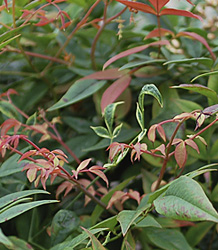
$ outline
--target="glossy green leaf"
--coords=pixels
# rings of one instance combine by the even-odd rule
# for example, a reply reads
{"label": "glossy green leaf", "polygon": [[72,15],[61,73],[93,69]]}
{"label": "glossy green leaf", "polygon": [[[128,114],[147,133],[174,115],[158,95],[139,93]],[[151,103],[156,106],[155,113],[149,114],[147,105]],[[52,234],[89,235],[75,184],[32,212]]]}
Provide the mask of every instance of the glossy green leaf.
{"label": "glossy green leaf", "polygon": [[[213,90],[218,94],[218,87],[217,80],[217,76],[215,73],[214,75],[210,75],[208,79],[207,87]],[[216,64],[216,65],[212,70],[211,68],[211,72],[213,71],[217,71],[218,69],[218,64]],[[212,105],[213,104],[211,100],[209,100],[209,105]]]}
{"label": "glossy green leaf", "polygon": [[138,219],[136,219],[135,223],[137,224],[134,226],[138,228],[143,227],[141,228],[148,227],[154,227],[161,228],[161,226],[152,216],[148,214],[147,216],[142,219],[141,217],[138,217]]}
{"label": "glossy green leaf", "polygon": [[39,194],[48,194],[50,193],[44,190],[40,190],[34,189],[36,190],[26,190],[17,192],[10,194],[7,195],[0,198],[0,208],[2,208],[18,200],[28,196],[30,195]]}
{"label": "glossy green leaf", "polygon": [[20,114],[17,111],[14,107],[13,105],[6,101],[0,101],[0,113],[1,113],[7,117],[8,118],[10,118],[20,120],[21,118]]}
{"label": "glossy green leaf", "polygon": [[144,123],[143,114],[140,108],[138,102],[137,104],[136,113],[136,117],[139,124],[142,130],[144,129]]}
{"label": "glossy green leaf", "polygon": [[116,127],[115,128],[113,132],[113,138],[115,138],[120,134],[123,124],[122,122],[121,124],[120,124]]}
{"label": "glossy green leaf", "polygon": [[20,35],[21,34],[17,35],[5,41],[0,44],[0,49],[4,48],[4,47],[10,43],[10,42],[14,40],[20,36]]}
{"label": "glossy green leaf", "polygon": [[110,104],[105,108],[104,113],[104,115],[105,123],[107,127],[111,134],[112,134],[113,126],[115,111],[117,106],[124,103],[125,102],[118,102]]}
{"label": "glossy green leaf", "polygon": [[43,200],[41,201],[35,201],[23,204],[16,205],[8,209],[0,214],[0,223],[6,222],[7,221],[29,210],[42,205],[54,203],[58,202],[60,201],[54,200]]}
{"label": "glossy green leaf", "polygon": [[78,227],[79,227],[80,221],[79,217],[77,216],[75,212],[69,210],[61,209],[55,215],[52,221],[51,228],[51,237],[52,245],[55,245],[59,243],[64,241],[69,235],[73,233],[73,231],[77,231]]}
{"label": "glossy green leaf", "polygon": [[88,230],[84,228],[82,228],[88,235],[90,237],[92,244],[92,249],[95,250],[106,250],[106,248],[104,248],[104,247],[92,233]]}
{"label": "glossy green leaf", "polygon": [[199,84],[181,84],[177,86],[173,86],[170,88],[179,88],[188,90],[196,92],[201,94],[212,100],[214,104],[218,102],[218,100],[217,93],[213,90],[209,88]]}
{"label": "glossy green leaf", "polygon": [[91,128],[99,137],[107,138],[111,138],[111,136],[106,128],[105,128],[101,126],[93,127],[92,125]]}
{"label": "glossy green leaf", "polygon": [[152,244],[162,249],[167,250],[192,250],[192,249],[186,240],[182,233],[177,230],[173,229],[169,229],[151,228],[145,228],[144,230],[146,234],[147,237]]}
{"label": "glossy green leaf", "polygon": [[139,95],[138,102],[139,102],[139,106],[143,113],[144,109],[144,96],[145,94],[150,95],[151,95],[157,100],[161,107],[163,107],[163,102],[162,97],[159,91],[155,85],[153,84],[146,84],[142,89]]}
{"label": "glossy green leaf", "polygon": [[89,80],[79,80],[74,83],[59,101],[49,108],[48,111],[51,111],[59,109],[67,106],[77,102],[86,98],[90,96],[96,92],[105,85],[106,81],[101,81],[91,80],[87,79]]}
{"label": "glossy green leaf", "polygon": [[217,75],[218,73],[218,71],[213,71],[205,73],[204,73],[197,76],[192,79],[191,82],[195,81],[196,80],[201,77],[210,76]]}
{"label": "glossy green leaf", "polygon": [[13,243],[7,238],[9,237],[6,237],[2,231],[1,227],[0,229],[0,244],[2,244],[9,249],[13,249],[14,247]]}
{"label": "glossy green leaf", "polygon": [[[90,236],[85,232],[84,232],[82,233],[76,237],[71,240],[67,240],[62,243],[60,243],[51,248],[50,250],[61,250],[66,249],[68,250],[73,249],[80,244]],[[93,234],[95,234],[109,229],[105,228],[97,228],[95,229],[89,229],[89,233],[90,232]]]}
{"label": "glossy green leaf", "polygon": [[211,67],[213,64],[213,60],[210,58],[201,57],[199,58],[190,58],[186,59],[188,58],[174,60],[168,61],[162,64],[164,65],[179,64],[185,64],[200,63],[209,67]]}
{"label": "glossy green leaf", "polygon": [[121,250],[131,250],[136,249],[136,245],[135,236],[134,238],[131,231],[129,231],[125,236],[122,243]]}
{"label": "glossy green leaf", "polygon": [[201,241],[206,235],[209,231],[214,225],[214,223],[212,222],[202,222],[197,224],[193,227],[189,228],[185,236],[187,240],[192,247],[196,246],[197,244],[201,242]]}
{"label": "glossy green leaf", "polygon": [[8,238],[13,244],[13,248],[9,248],[9,249],[24,250],[34,250],[32,246],[27,242],[24,240],[14,236],[9,236]]}
{"label": "glossy green leaf", "polygon": [[167,60],[161,59],[151,59],[153,60],[149,59],[151,60],[147,59],[149,60],[144,61],[146,60],[141,61],[140,59],[140,61],[136,61],[128,63],[124,65],[120,68],[119,69],[120,71],[126,69],[136,67],[143,65],[148,65],[157,63],[160,64],[165,62]]}
{"label": "glossy green leaf", "polygon": [[185,176],[178,179],[171,184],[164,194],[157,198],[154,202],[155,208],[157,212],[168,217],[181,220],[199,221],[206,220],[211,221],[218,222],[218,215],[216,211],[208,199],[200,185],[192,179]]}

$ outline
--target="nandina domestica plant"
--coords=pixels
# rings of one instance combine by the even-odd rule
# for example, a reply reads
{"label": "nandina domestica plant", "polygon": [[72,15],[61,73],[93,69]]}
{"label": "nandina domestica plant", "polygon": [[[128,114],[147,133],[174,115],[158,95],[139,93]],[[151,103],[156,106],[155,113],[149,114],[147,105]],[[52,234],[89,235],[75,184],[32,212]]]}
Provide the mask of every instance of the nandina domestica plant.
{"label": "nandina domestica plant", "polygon": [[[0,54],[1,77],[0,88],[1,133],[0,144],[1,159],[0,176],[0,224],[0,245],[2,249],[154,249],[207,249],[216,249],[217,197],[217,114],[218,109],[217,64],[216,18],[217,6],[211,2],[187,1],[176,2],[168,0],[130,1],[124,0],[70,1],[66,0],[32,1],[3,0],[0,9]],[[45,194],[50,195],[50,200],[45,199]]]}

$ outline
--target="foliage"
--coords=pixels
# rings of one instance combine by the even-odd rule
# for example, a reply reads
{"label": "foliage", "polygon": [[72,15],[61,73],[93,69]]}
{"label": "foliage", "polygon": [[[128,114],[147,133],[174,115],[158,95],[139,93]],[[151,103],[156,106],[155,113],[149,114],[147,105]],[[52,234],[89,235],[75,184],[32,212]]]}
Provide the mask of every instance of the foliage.
{"label": "foliage", "polygon": [[[216,129],[218,117],[217,52],[218,45],[216,24],[217,6],[213,1],[189,0],[179,2],[167,0],[128,1],[124,0],[13,0],[3,0],[0,7],[0,77],[0,151],[1,155],[0,180],[0,249],[146,249],[216,249],[218,188],[217,179],[218,142]],[[46,199],[45,194],[51,198]]]}

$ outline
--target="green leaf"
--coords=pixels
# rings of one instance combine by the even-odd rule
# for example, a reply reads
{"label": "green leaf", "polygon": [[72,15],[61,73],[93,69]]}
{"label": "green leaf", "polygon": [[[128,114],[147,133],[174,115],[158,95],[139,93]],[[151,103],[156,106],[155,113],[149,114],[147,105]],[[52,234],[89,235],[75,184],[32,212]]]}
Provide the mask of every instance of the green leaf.
{"label": "green leaf", "polygon": [[108,129],[109,132],[110,130],[111,135],[113,130],[113,126],[115,111],[117,106],[124,103],[125,102],[117,102],[115,103],[110,104],[105,108],[104,113],[104,115],[105,123]]}
{"label": "green leaf", "polygon": [[153,243],[153,244],[161,249],[168,250],[192,250],[192,249],[186,240],[182,233],[177,230],[171,229],[150,228],[145,228],[144,230],[149,241]]}
{"label": "green leaf", "polygon": [[14,29],[8,31],[0,35],[0,43],[1,43],[8,39],[8,40],[13,39],[14,39],[19,36],[21,35],[17,35],[17,32],[21,30],[22,29],[28,25],[23,25],[25,26],[21,26]]}
{"label": "green leaf", "polygon": [[17,35],[5,41],[0,44],[0,49],[1,49],[7,45],[12,41],[20,36],[20,35],[21,34]]}
{"label": "green leaf", "polygon": [[144,121],[143,114],[140,108],[138,102],[137,104],[136,113],[136,117],[139,124],[142,130],[144,130]]}
{"label": "green leaf", "polygon": [[146,60],[141,61],[140,59],[140,61],[138,60],[139,61],[130,62],[124,65],[120,68],[119,67],[119,71],[130,68],[137,67],[143,65],[151,64],[160,63],[160,64],[165,62],[167,60],[161,59],[151,59],[153,60],[148,60],[144,61]]}
{"label": "green leaf", "polygon": [[188,58],[173,60],[165,62],[163,65],[178,64],[184,64],[199,63],[203,64],[209,67],[211,67],[213,64],[213,60],[210,58],[200,57],[202,58]]}
{"label": "green leaf", "polygon": [[104,248],[104,247],[92,233],[88,230],[84,228],[82,228],[88,235],[90,237],[92,244],[92,249],[95,250],[106,250],[106,248]]}
{"label": "green leaf", "polygon": [[123,123],[120,124],[114,129],[113,134],[113,138],[115,138],[120,134]]}
{"label": "green leaf", "polygon": [[[134,222],[136,223],[135,227],[139,228],[140,227],[154,227],[161,228],[161,226],[152,216],[148,214],[148,215],[141,220],[141,217],[140,217]],[[139,224],[138,221],[138,220],[140,220]]]}
{"label": "green leaf", "polygon": [[145,94],[150,95],[151,95],[157,100],[161,107],[163,107],[163,102],[162,97],[159,91],[155,85],[153,84],[146,84],[142,89],[139,95],[138,101],[139,105],[140,108],[143,113],[144,109],[144,96]]}
{"label": "green leaf", "polygon": [[136,249],[136,245],[135,238],[133,236],[131,231],[129,231],[125,236],[122,243],[121,250],[131,250]]}
{"label": "green leaf", "polygon": [[14,249],[14,245],[13,244],[8,238],[9,237],[6,237],[2,231],[1,227],[0,229],[0,243],[2,244],[9,249]]}
{"label": "green leaf", "polygon": [[[214,75],[210,75],[208,80],[207,87],[213,90],[217,93],[218,93],[218,87],[217,80],[217,76],[216,74]],[[215,71],[218,70],[218,64],[216,64],[216,66],[211,70]],[[209,105],[210,105],[214,104],[210,101],[212,100],[209,100]]]}
{"label": "green leaf", "polygon": [[92,128],[94,132],[99,136],[105,138],[111,138],[111,137],[107,129],[101,126],[99,126],[95,127],[91,126],[91,130]]}
{"label": "green leaf", "polygon": [[90,96],[94,93],[96,92],[105,85],[106,81],[99,81],[93,80],[87,79],[89,80],[79,80],[74,83],[59,101],[48,109],[48,111],[51,111],[59,109],[70,105],[86,98]]}
{"label": "green leaf", "polygon": [[[71,240],[68,240],[62,243],[56,245],[49,250],[69,250],[73,249],[80,244],[90,236],[85,232],[84,232],[82,233],[76,237]],[[92,232],[90,233],[95,234],[109,229],[107,228],[97,228],[95,229],[90,229],[89,232]]]}
{"label": "green leaf", "polygon": [[13,244],[13,248],[10,249],[23,250],[34,250],[31,245],[27,242],[21,239],[14,236],[9,236],[8,238]]}
{"label": "green leaf", "polygon": [[10,103],[6,101],[0,101],[0,113],[1,113],[7,117],[8,118],[10,118],[20,120],[21,118],[20,114],[18,112],[11,103]]}
{"label": "green leaf", "polygon": [[117,215],[110,217],[109,218],[98,223],[91,227],[90,229],[99,228],[103,228],[101,227],[108,228],[109,228],[111,232],[112,231],[113,231],[115,226],[117,225]]}
{"label": "green leaf", "polygon": [[154,202],[155,208],[157,212],[168,217],[181,220],[196,221],[208,220],[211,221],[218,222],[218,215],[216,211],[208,199],[200,185],[195,181],[188,177],[183,176],[173,182],[162,196],[158,197]]}
{"label": "green leaf", "polygon": [[218,74],[218,71],[212,71],[210,72],[204,73],[197,76],[192,79],[191,82],[195,81],[196,80],[201,77],[207,76],[211,76],[216,75]]}
{"label": "green leaf", "polygon": [[[25,163],[30,162],[25,160],[24,160],[18,163],[18,161],[20,157],[20,155],[16,154],[14,154],[6,160],[4,161],[0,168],[0,177],[5,177],[12,174],[16,173],[21,172],[25,164]],[[27,147],[21,150],[22,153],[27,152],[25,151],[29,149],[29,147]]]}
{"label": "green leaf", "polygon": [[7,221],[29,210],[42,205],[54,203],[58,202],[60,201],[54,200],[43,200],[41,201],[35,201],[23,204],[16,205],[8,209],[0,214],[0,223],[6,222]]}
{"label": "green leaf", "polygon": [[55,245],[59,243],[64,241],[73,231],[77,231],[80,221],[79,217],[77,216],[75,212],[69,210],[61,209],[55,215],[52,221],[51,228],[51,237],[52,245]]}
{"label": "green leaf", "polygon": [[213,90],[209,88],[199,84],[181,84],[178,86],[173,86],[170,88],[178,88],[185,89],[199,93],[203,95],[212,100],[214,104],[218,103],[218,100],[217,93]]}
{"label": "green leaf", "polygon": [[35,189],[36,190],[26,190],[17,192],[10,194],[7,195],[0,198],[0,208],[2,208],[20,199],[30,195],[39,194],[49,194],[49,192],[43,190],[39,190]]}
{"label": "green leaf", "polygon": [[193,247],[197,245],[205,236],[214,225],[214,223],[210,222],[202,222],[197,224],[193,227],[189,228],[185,236],[189,244]]}
{"label": "green leaf", "polygon": [[150,208],[151,204],[147,204],[143,209],[139,209],[134,211],[135,210],[124,210],[119,213],[117,217],[117,219],[119,222],[121,226],[121,230],[124,237],[125,236],[130,227],[139,216],[145,211],[149,208]]}

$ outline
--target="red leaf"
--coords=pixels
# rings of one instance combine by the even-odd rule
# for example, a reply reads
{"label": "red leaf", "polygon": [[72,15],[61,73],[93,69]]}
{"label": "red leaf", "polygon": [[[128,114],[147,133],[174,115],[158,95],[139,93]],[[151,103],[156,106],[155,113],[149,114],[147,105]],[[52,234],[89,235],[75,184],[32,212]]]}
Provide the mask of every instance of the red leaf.
{"label": "red leaf", "polygon": [[125,74],[124,73],[123,71],[118,71],[119,68],[112,68],[114,69],[110,69],[103,71],[99,71],[87,76],[84,77],[80,80],[85,79],[90,79],[103,80],[116,79],[121,77]]}
{"label": "red leaf", "polygon": [[8,4],[7,0],[4,0],[6,8],[8,9]]}
{"label": "red leaf", "polygon": [[159,13],[161,9],[162,8],[171,0],[149,0],[149,1],[154,7],[157,11]]}
{"label": "red leaf", "polygon": [[108,105],[114,102],[123,92],[129,85],[131,81],[131,77],[128,75],[124,75],[124,76],[117,80],[107,88],[103,94],[101,101],[101,110],[103,114],[104,110],[107,106]]}
{"label": "red leaf", "polygon": [[123,198],[123,197],[127,194],[122,191],[115,191],[111,198],[109,202],[108,201],[107,209],[111,208],[113,204],[117,201],[118,201]]}
{"label": "red leaf", "polygon": [[27,152],[22,155],[18,162],[22,161],[24,159],[29,157],[33,155],[36,155],[36,150],[31,150]]}
{"label": "red leaf", "polygon": [[152,14],[156,15],[157,14],[153,8],[146,4],[142,3],[129,1],[123,0],[115,0],[133,9],[138,10],[143,12]]}
{"label": "red leaf", "polygon": [[1,5],[0,7],[0,11],[1,11],[6,8],[6,5]]}
{"label": "red leaf", "polygon": [[155,29],[152,31],[145,37],[146,39],[156,37],[160,37],[160,36],[162,37],[169,34],[173,36],[174,36],[174,33],[171,31],[167,29],[161,28],[159,29]]}
{"label": "red leaf", "polygon": [[193,38],[199,41],[207,48],[211,55],[214,61],[215,59],[216,61],[216,57],[215,55],[212,51],[206,40],[201,36],[193,32],[180,32],[176,35],[179,36],[188,36]]}
{"label": "red leaf", "polygon": [[162,144],[153,150],[150,151],[153,153],[154,153],[158,151],[161,152],[165,157],[165,149],[166,149],[164,144]]}
{"label": "red leaf", "polygon": [[1,126],[1,136],[2,136],[6,135],[9,130],[14,127],[14,133],[15,135],[21,126],[21,123],[18,121],[14,119],[7,119]]}
{"label": "red leaf", "polygon": [[37,172],[37,168],[29,168],[29,170],[27,172],[27,177],[30,182],[33,182],[35,180]]}
{"label": "red leaf", "polygon": [[174,155],[177,163],[181,169],[185,164],[187,159],[187,153],[185,145],[185,142],[183,141],[176,146]]}
{"label": "red leaf", "polygon": [[194,6],[194,5],[190,0],[186,0],[187,2]]}
{"label": "red leaf", "polygon": [[107,67],[112,63],[115,61],[116,61],[121,58],[125,57],[132,54],[140,52],[146,49],[151,46],[165,45],[169,44],[169,41],[165,40],[161,41],[159,41],[144,45],[133,48],[130,49],[122,52],[113,57],[106,62],[103,67],[103,70]]}
{"label": "red leaf", "polygon": [[192,13],[192,12],[184,10],[173,9],[171,8],[165,8],[167,9],[163,9],[160,14],[160,16],[165,15],[173,15],[182,16],[194,18],[199,19],[201,21],[203,21],[202,17],[198,15]]}

